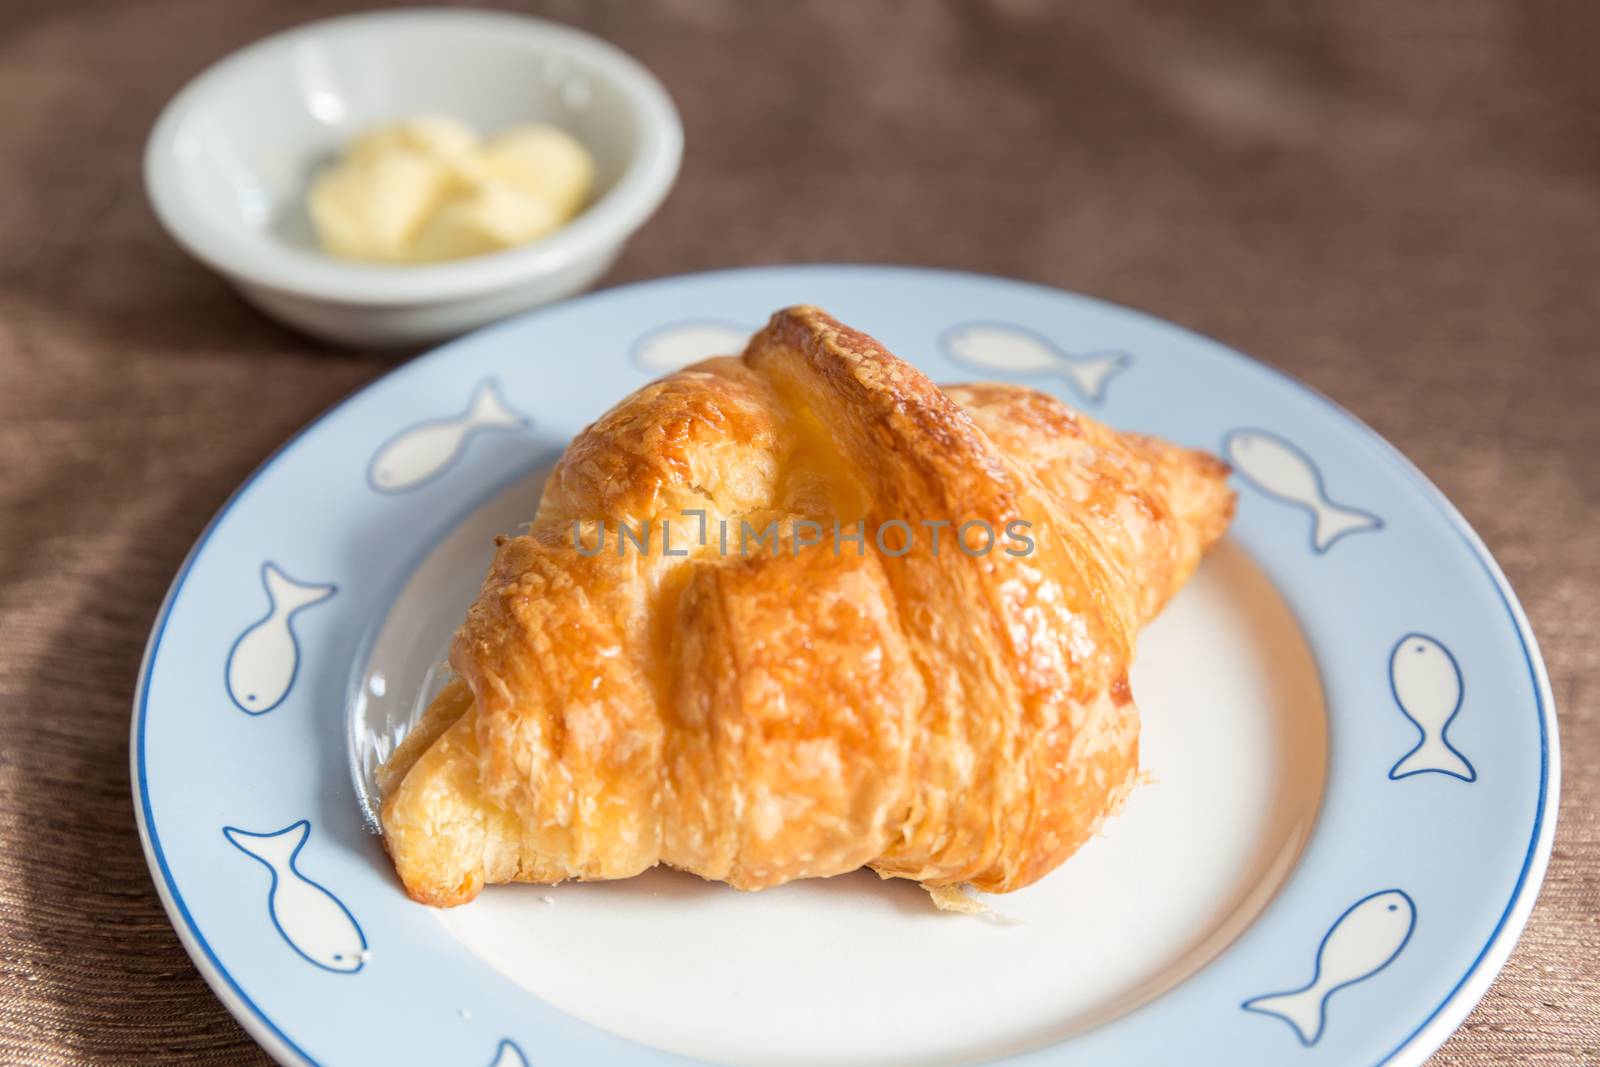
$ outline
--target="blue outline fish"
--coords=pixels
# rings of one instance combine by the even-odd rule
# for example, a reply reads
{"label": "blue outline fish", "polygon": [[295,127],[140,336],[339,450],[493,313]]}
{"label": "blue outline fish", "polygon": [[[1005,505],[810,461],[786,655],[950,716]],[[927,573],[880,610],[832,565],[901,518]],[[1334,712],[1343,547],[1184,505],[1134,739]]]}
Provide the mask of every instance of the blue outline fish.
{"label": "blue outline fish", "polygon": [[1241,1005],[1244,1010],[1278,1017],[1290,1025],[1304,1046],[1316,1044],[1325,1029],[1328,999],[1340,989],[1371,977],[1387,967],[1407,945],[1416,924],[1416,908],[1408,894],[1396,888],[1369,894],[1344,911],[1325,934],[1317,950],[1314,975],[1309,983],[1300,989],[1252,998]]}
{"label": "blue outline fish", "polygon": [[1459,666],[1447,648],[1426,634],[1413,633],[1405,636],[1394,646],[1389,665],[1391,693],[1402,713],[1421,733],[1420,741],[1389,771],[1389,777],[1396,780],[1421,773],[1438,772],[1470,782],[1477,780],[1475,768],[1448,740],[1447,731],[1460,712],[1464,696],[1464,686]]}
{"label": "blue outline fish", "polygon": [[1372,513],[1335,503],[1327,495],[1320,470],[1307,454],[1297,446],[1278,435],[1265,430],[1242,428],[1227,433],[1223,442],[1224,452],[1237,473],[1258,490],[1276,499],[1303,509],[1313,516],[1311,543],[1315,552],[1324,553],[1343,537],[1357,532],[1382,529],[1383,520]]}
{"label": "blue outline fish", "polygon": [[270,561],[261,566],[261,579],[270,603],[267,614],[245,629],[231,646],[225,668],[225,682],[230,698],[239,709],[251,715],[265,714],[279,706],[291,690],[299,669],[299,644],[293,630],[293,617],[301,610],[330,598],[338,591],[334,584],[302,583],[291,578]]}
{"label": "blue outline fish", "polygon": [[971,322],[950,327],[941,337],[941,345],[953,360],[976,369],[1024,374],[1053,374],[1063,378],[1089,403],[1100,403],[1104,398],[1108,383],[1131,364],[1132,358],[1126,351],[1105,350],[1076,354],[1067,352],[1042,335],[1014,325],[989,322]]}
{"label": "blue outline fish", "polygon": [[754,330],[733,323],[716,320],[692,320],[663,325],[640,337],[632,346],[631,359],[641,370],[654,374],[670,373],[710,357],[742,354]]}
{"label": "blue outline fish", "polygon": [[354,973],[363,969],[368,957],[366,937],[348,908],[328,889],[307,877],[298,869],[297,860],[309,837],[311,823],[303,819],[275,832],[257,833],[230,826],[221,828],[226,839],[236,848],[264,865],[273,874],[267,901],[269,916],[281,936],[297,954],[320,968],[337,973]]}
{"label": "blue outline fish", "polygon": [[416,489],[437,477],[460,457],[470,439],[482,431],[519,429],[529,425],[529,419],[508,407],[494,379],[486,379],[476,387],[464,412],[458,416],[430,420],[415,424],[397,433],[377,450],[368,468],[368,481],[375,490],[385,493],[399,493]]}

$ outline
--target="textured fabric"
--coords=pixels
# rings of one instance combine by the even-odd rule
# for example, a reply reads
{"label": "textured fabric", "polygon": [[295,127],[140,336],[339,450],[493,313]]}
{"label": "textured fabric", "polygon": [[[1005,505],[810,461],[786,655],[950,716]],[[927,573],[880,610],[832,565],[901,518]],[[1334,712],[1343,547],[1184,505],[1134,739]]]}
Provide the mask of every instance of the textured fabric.
{"label": "textured fabric", "polygon": [[[679,186],[606,283],[715,266],[814,260],[921,263],[1016,275],[1143,307],[1217,337],[1311,382],[1395,442],[1453,499],[1495,552],[1521,596],[1544,648],[1560,709],[1565,759],[1561,820],[1548,880],[1524,938],[1486,999],[1434,1060],[1441,1065],[1600,1063],[1600,425],[1596,311],[1600,306],[1600,4],[1519,2],[897,3],[571,2],[548,11],[612,39],[659,72],[683,110],[689,147]],[[161,910],[137,841],[127,775],[128,710],[141,650],[163,592],[201,526],[258,461],[298,426],[399,358],[329,352],[264,320],[162,236],[145,205],[138,169],[143,138],[162,103],[204,64],[256,37],[336,8],[303,0],[149,0],[136,4],[10,0],[0,11],[0,573],[0,1063],[259,1063],[265,1060],[198,978]]]}

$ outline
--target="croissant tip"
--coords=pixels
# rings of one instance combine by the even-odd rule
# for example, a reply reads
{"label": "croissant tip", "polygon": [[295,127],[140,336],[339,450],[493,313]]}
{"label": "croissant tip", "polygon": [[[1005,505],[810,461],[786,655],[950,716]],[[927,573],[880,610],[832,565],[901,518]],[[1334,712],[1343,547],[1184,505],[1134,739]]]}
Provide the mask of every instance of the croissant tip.
{"label": "croissant tip", "polygon": [[814,329],[820,326],[837,328],[841,325],[821,307],[810,304],[796,304],[775,311],[768,320],[767,332],[779,332],[786,326]]}

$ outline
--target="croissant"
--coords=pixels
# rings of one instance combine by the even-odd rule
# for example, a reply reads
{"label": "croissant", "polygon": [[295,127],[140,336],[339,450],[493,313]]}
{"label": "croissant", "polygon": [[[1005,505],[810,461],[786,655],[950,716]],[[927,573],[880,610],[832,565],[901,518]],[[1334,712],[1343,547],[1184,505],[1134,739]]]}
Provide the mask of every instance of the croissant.
{"label": "croissant", "polygon": [[[449,654],[455,676],[378,773],[384,841],[408,894],[441,907],[471,901],[485,884],[629,878],[661,862],[748,891],[869,866],[883,876],[1004,893],[1030,884],[1066,860],[1122,802],[1137,777],[1139,723],[1126,676],[1137,631],[1186,580],[1233,514],[1226,465],[1210,455],[1104,427],[1039,391],[999,383],[940,388],[870,338],[807,306],[779,311],[740,357],[713,358],[644,386],[576,437],[550,476],[528,534],[499,540],[493,564]],[[776,535],[741,550],[732,531],[765,530]]]}

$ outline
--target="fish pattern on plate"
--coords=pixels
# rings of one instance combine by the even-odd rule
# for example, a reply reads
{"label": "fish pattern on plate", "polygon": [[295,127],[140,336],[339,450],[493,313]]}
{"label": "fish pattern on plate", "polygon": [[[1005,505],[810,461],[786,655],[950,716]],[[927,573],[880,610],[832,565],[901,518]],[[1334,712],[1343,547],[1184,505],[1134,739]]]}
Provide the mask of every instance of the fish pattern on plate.
{"label": "fish pattern on plate", "polygon": [[1416,924],[1416,909],[1411,897],[1399,888],[1370,893],[1345,910],[1332,924],[1316,950],[1312,980],[1298,989],[1251,998],[1240,1005],[1244,1010],[1277,1017],[1290,1025],[1304,1046],[1315,1045],[1326,1029],[1328,1000],[1340,989],[1371,978],[1392,963],[1409,941]]}
{"label": "fish pattern on plate", "polygon": [[1401,712],[1421,732],[1420,740],[1390,770],[1389,777],[1396,780],[1423,773],[1440,773],[1472,783],[1478,777],[1474,765],[1448,740],[1447,731],[1461,711],[1465,692],[1461,670],[1454,657],[1443,644],[1425,634],[1413,633],[1405,636],[1395,646],[1390,659],[1390,684],[1393,697]]}
{"label": "fish pattern on plate", "polygon": [[637,368],[654,375],[668,374],[712,356],[735,355],[742,353],[754,331],[748,327],[720,320],[690,320],[666,324],[644,334],[631,346],[630,357]]}
{"label": "fish pattern on plate", "polygon": [[299,582],[290,577],[272,561],[261,564],[261,580],[268,597],[268,613],[245,629],[231,646],[225,666],[225,681],[230,698],[239,709],[251,715],[261,715],[278,707],[286,698],[298,674],[300,655],[299,643],[293,628],[294,618],[300,611],[331,598],[338,591],[335,584]]}
{"label": "fish pattern on plate", "polygon": [[1026,375],[1051,374],[1067,382],[1086,403],[1097,405],[1104,401],[1108,384],[1131,365],[1132,357],[1125,351],[1111,349],[1071,354],[1042,335],[1015,325],[986,322],[969,322],[950,327],[941,337],[941,345],[951,359],[978,370]]}
{"label": "fish pattern on plate", "polygon": [[222,832],[230,844],[266,867],[272,876],[267,895],[267,913],[280,936],[300,956],[322,969],[338,973],[360,972],[369,959],[367,940],[356,918],[336,895],[298,870],[298,857],[308,842],[311,826],[304,818],[276,831],[258,833],[224,825]]}
{"label": "fish pattern on plate", "polygon": [[1224,436],[1223,445],[1225,456],[1240,476],[1254,488],[1270,497],[1306,510],[1312,517],[1311,546],[1318,554],[1325,553],[1344,537],[1356,533],[1382,529],[1384,520],[1368,511],[1335,503],[1328,497],[1320,469],[1303,450],[1279,435],[1261,429],[1237,429]]}
{"label": "fish pattern on plate", "polygon": [[474,437],[486,431],[511,431],[525,428],[530,424],[528,418],[508,406],[495,379],[486,379],[475,388],[463,412],[459,415],[427,420],[403,429],[378,448],[369,465],[367,477],[372,488],[382,493],[401,493],[417,489],[431,482],[456,462]]}

